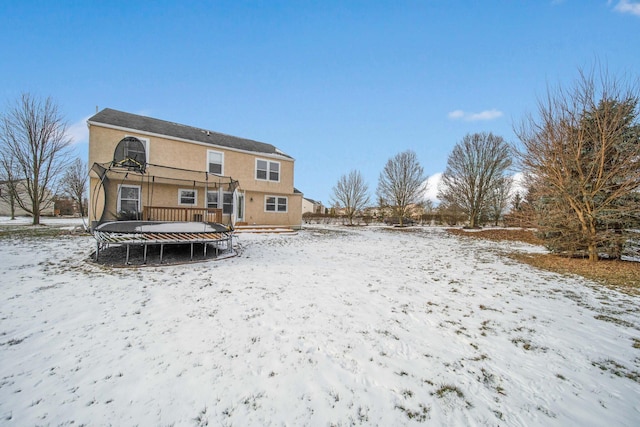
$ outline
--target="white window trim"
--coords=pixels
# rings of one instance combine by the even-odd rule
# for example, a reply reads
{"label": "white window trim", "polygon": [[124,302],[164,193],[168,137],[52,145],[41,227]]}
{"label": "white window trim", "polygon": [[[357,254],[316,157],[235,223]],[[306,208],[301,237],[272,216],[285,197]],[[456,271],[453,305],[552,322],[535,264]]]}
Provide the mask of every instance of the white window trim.
{"label": "white window trim", "polygon": [[146,163],[149,163],[150,154],[149,153],[150,146],[150,142],[149,138],[146,138],[134,135],[125,135],[125,139],[127,137],[131,137],[135,138],[139,140],[143,143],[145,150]]}
{"label": "white window trim", "polygon": [[121,199],[122,191],[121,193],[122,188],[136,188],[138,191],[138,197],[139,195],[138,201],[137,212],[141,212],[142,211],[141,207],[142,197],[141,190],[141,186],[137,185],[119,184],[118,187],[116,212],[121,212]]}
{"label": "white window trim", "polygon": [[222,159],[221,166],[221,171],[220,176],[224,176],[225,163],[224,152],[215,150],[207,150],[206,162],[205,169],[207,173],[211,173],[209,171],[209,154],[212,153],[220,154]]}
{"label": "white window trim", "polygon": [[[221,198],[219,198],[219,208],[223,210],[223,214],[228,215],[232,214],[234,209],[234,205],[233,192],[223,191],[222,190]],[[225,203],[224,202],[225,195],[231,196],[231,212],[224,212]]]}
{"label": "white window trim", "polygon": [[[198,190],[196,189],[187,189],[181,188],[179,189],[178,190],[178,205],[183,206],[197,206],[198,202]],[[189,203],[182,203],[182,197],[181,193],[184,191],[194,192],[194,202],[193,204]]]}
{"label": "white window trim", "polygon": [[[288,207],[289,205],[287,196],[265,195],[264,202],[264,212],[267,213],[273,213],[284,214],[288,213]],[[267,207],[267,199],[272,197],[272,198],[275,198],[275,210],[268,210]],[[279,211],[278,208],[278,203],[279,199],[285,199],[286,201],[286,210],[284,211]]]}
{"label": "white window trim", "polygon": [[[256,158],[255,162],[255,166],[254,175],[255,179],[259,181],[280,182],[280,177],[282,172],[281,169],[281,162],[277,161],[270,160],[262,158]],[[257,165],[258,161],[263,161],[267,163],[266,175],[266,179],[258,178],[257,175],[258,169]],[[278,180],[271,180],[270,177],[270,165],[273,163],[278,164]]]}
{"label": "white window trim", "polygon": [[[220,200],[220,194],[219,190],[208,190],[207,192],[206,207],[209,208],[219,208]],[[217,196],[217,200],[214,207],[209,206],[209,201],[208,197],[209,193],[218,195]]]}

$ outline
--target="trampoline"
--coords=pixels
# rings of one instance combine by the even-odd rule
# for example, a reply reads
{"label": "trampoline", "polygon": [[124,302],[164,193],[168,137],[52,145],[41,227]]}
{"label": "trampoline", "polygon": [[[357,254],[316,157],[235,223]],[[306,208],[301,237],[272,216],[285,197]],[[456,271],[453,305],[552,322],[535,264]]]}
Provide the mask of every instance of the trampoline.
{"label": "trampoline", "polygon": [[[148,163],[146,159],[146,147],[138,138],[127,136],[116,145],[112,162],[94,163],[91,170],[94,177],[95,186],[92,192],[91,211],[91,231],[97,243],[95,257],[97,263],[101,252],[113,245],[126,246],[125,264],[129,265],[130,246],[143,246],[143,264],[147,263],[147,249],[149,245],[160,245],[160,263],[162,264],[164,245],[190,245],[192,261],[195,244],[202,244],[205,257],[209,245],[215,246],[216,255],[221,248],[232,251],[234,214],[229,215],[229,225],[223,225],[223,209],[210,207],[211,202],[216,204],[228,194],[237,197],[238,180],[209,171],[198,171]],[[204,207],[196,207],[198,190],[205,194]],[[168,194],[178,194],[185,191],[186,202],[179,199],[172,202]],[[154,193],[163,203],[158,206],[154,204]],[[208,199],[212,193],[213,202]]]}
{"label": "trampoline", "polygon": [[226,250],[232,250],[233,229],[218,223],[184,222],[136,221],[114,221],[103,223],[94,228],[93,233],[97,243],[95,258],[97,262],[101,251],[112,245],[126,246],[126,255],[125,264],[129,264],[130,245],[143,246],[143,263],[147,262],[147,245],[160,245],[160,262],[162,264],[164,245],[179,244],[190,244],[191,250],[191,258],[193,260],[194,244],[202,244],[205,257],[208,245],[213,244],[217,254],[220,247],[224,246]]}

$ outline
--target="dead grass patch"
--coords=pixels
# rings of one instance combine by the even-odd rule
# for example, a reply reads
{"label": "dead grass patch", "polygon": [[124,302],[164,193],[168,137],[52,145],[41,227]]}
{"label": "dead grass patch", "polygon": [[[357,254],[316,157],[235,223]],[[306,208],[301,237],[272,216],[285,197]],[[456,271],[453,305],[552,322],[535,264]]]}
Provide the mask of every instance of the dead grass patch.
{"label": "dead grass patch", "polygon": [[[603,260],[593,263],[586,259],[564,257],[552,254],[536,254],[512,253],[508,255],[513,259],[541,269],[562,274],[575,274],[594,281],[603,285],[631,295],[640,295],[640,263],[634,262],[614,260]],[[542,241],[535,236],[533,230],[517,229],[488,229],[476,231],[468,231],[461,229],[447,229],[449,233],[466,237],[486,239],[496,241],[519,241],[531,244],[542,245]]]}
{"label": "dead grass patch", "polygon": [[451,228],[446,230],[452,234],[467,237],[485,239],[495,241],[519,241],[536,245],[542,245],[543,243],[541,239],[537,238],[532,230],[522,229],[493,229],[471,230],[466,230],[459,228]]}
{"label": "dead grass patch", "polygon": [[568,258],[550,254],[534,254],[512,253],[510,257],[519,261],[533,266],[537,268],[562,274],[575,274],[597,282],[603,285],[632,295],[636,295],[640,294],[640,263],[614,260],[601,260],[595,263],[591,262],[587,259]]}

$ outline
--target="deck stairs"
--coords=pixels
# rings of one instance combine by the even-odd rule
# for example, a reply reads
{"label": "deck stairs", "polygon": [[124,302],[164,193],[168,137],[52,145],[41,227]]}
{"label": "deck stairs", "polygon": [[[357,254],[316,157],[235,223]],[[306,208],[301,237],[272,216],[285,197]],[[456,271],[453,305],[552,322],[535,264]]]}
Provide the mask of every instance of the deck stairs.
{"label": "deck stairs", "polygon": [[236,224],[234,230],[236,234],[244,234],[248,233],[261,234],[265,234],[269,233],[276,234],[297,234],[297,230],[289,227],[284,226],[270,225],[262,225],[240,224]]}

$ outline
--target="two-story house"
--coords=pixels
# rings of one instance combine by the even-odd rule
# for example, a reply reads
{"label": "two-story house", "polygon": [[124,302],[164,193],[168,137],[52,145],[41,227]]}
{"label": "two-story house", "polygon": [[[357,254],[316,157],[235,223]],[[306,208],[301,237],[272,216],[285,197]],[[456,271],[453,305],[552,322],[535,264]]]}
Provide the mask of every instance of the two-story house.
{"label": "two-story house", "polygon": [[226,225],[266,225],[283,226],[299,229],[302,222],[302,194],[294,189],[294,159],[272,145],[194,127],[105,108],[89,119],[89,165],[93,165],[90,177],[89,219],[92,224],[121,220],[221,222]]}

